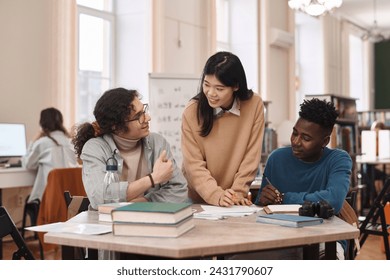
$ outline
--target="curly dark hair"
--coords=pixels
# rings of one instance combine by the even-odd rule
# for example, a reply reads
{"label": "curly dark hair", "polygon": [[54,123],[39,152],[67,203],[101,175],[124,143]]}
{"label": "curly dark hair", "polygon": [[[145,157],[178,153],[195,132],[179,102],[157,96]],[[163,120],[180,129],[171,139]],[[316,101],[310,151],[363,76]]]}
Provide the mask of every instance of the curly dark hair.
{"label": "curly dark hair", "polygon": [[313,98],[310,100],[304,100],[300,107],[299,116],[304,119],[317,124],[324,128],[329,132],[331,132],[338,116],[340,116],[338,112],[335,108],[333,103],[325,100],[321,100],[317,98]]}
{"label": "curly dark hair", "polygon": [[117,132],[127,132],[128,130],[127,124],[128,118],[132,111],[136,111],[132,103],[136,97],[140,97],[140,94],[135,90],[130,90],[123,88],[115,88],[104,92],[97,102],[95,106],[93,114],[94,114],[99,130],[98,134],[91,123],[87,122],[80,125],[76,128],[75,136],[73,137],[72,142],[75,148],[76,154],[80,157],[84,145],[89,139],[106,134]]}

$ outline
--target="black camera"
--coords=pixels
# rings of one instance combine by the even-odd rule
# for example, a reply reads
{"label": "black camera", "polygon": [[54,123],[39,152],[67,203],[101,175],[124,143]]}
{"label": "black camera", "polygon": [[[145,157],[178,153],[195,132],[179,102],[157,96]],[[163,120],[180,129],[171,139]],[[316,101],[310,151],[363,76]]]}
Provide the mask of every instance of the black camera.
{"label": "black camera", "polygon": [[318,202],[305,201],[302,206],[302,207],[299,208],[299,215],[302,216],[309,216],[313,217],[316,215],[319,217],[326,219],[331,218],[334,214],[334,209],[327,201],[323,200],[322,200]]}

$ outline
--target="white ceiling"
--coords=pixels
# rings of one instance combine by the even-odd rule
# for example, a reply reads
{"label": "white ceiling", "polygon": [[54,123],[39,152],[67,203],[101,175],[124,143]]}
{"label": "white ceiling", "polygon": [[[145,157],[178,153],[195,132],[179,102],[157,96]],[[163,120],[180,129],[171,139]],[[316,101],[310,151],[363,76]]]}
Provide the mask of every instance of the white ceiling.
{"label": "white ceiling", "polygon": [[[373,25],[374,19],[374,0],[343,0],[342,6],[333,13],[339,15],[360,26],[366,29],[370,29]],[[378,26],[380,30],[386,33],[390,31],[390,0],[376,0],[376,18]]]}

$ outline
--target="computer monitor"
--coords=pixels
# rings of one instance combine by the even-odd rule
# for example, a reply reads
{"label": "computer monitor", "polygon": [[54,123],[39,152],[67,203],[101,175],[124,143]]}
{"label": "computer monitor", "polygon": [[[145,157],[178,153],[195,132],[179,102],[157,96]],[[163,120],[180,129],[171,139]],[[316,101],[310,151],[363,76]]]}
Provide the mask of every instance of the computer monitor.
{"label": "computer monitor", "polygon": [[25,126],[24,124],[8,123],[0,123],[0,161],[6,161],[10,158],[16,157],[20,157],[26,154],[26,137]]}

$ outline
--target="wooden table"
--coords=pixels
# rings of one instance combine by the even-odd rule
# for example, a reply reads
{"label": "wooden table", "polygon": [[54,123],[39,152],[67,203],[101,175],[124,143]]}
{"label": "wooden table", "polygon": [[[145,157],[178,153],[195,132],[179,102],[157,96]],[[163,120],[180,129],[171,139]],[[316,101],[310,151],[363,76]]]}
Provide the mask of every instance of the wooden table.
{"label": "wooden table", "polygon": [[[63,233],[47,233],[44,237],[45,242],[69,246],[98,249],[176,259],[198,258],[256,251],[300,246],[306,248],[317,250],[314,255],[318,252],[318,244],[325,242],[331,254],[330,258],[335,258],[336,240],[342,240],[353,239],[359,237],[359,230],[336,217],[325,221],[320,225],[301,228],[291,228],[274,225],[255,223],[256,214],[246,217],[230,218],[215,221],[209,220],[194,219],[195,228],[181,236],[177,238],[160,238],[115,236],[111,233],[102,235],[82,235]],[[82,223],[97,223],[97,212],[90,211],[81,213],[77,216],[75,221]]]}
{"label": "wooden table", "polygon": [[[0,206],[2,206],[2,190],[4,189],[22,187],[31,187],[34,183],[36,175],[36,171],[28,170],[24,168],[2,168],[0,171]],[[2,249],[2,239],[0,239],[0,260],[3,256]]]}

